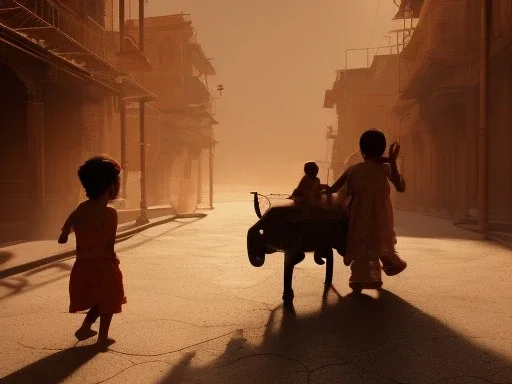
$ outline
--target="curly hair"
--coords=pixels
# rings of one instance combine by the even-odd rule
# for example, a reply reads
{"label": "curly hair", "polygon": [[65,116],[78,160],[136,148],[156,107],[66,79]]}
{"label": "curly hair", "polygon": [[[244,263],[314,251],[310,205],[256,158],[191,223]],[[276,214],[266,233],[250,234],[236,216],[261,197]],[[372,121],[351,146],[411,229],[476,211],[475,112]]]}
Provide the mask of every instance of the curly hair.
{"label": "curly hair", "polygon": [[382,157],[385,151],[387,146],[386,139],[384,133],[376,129],[372,129],[365,132],[361,135],[359,144],[361,153],[365,156],[373,158],[378,158]]}
{"label": "curly hair", "polygon": [[85,190],[86,196],[90,199],[98,199],[113,183],[117,181],[121,170],[121,168],[118,162],[112,158],[106,155],[99,156],[96,156],[88,160],[82,165],[79,168],[77,173],[81,183]]}
{"label": "curly hair", "polygon": [[309,161],[310,162],[306,162],[304,166],[304,172],[307,176],[312,177],[316,177],[319,171],[319,167],[318,166],[315,162]]}

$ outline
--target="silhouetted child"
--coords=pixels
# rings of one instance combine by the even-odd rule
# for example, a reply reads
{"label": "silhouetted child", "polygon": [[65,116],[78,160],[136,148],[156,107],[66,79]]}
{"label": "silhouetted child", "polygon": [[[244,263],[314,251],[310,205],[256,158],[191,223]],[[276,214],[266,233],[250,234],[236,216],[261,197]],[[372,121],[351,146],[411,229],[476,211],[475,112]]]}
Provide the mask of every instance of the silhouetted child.
{"label": "silhouetted child", "polygon": [[320,197],[321,190],[328,188],[328,185],[324,184],[321,184],[320,180],[317,176],[319,171],[318,165],[314,162],[307,162],[304,166],[304,175],[290,197],[290,198],[298,202],[304,202],[310,205],[316,205]]}
{"label": "silhouetted child", "polygon": [[[322,190],[328,188],[329,186],[325,184],[321,184],[320,180],[317,176],[319,171],[318,165],[314,162],[307,162],[304,166],[304,175],[290,197],[290,198],[296,202],[300,212],[301,219],[308,219],[315,216],[315,210],[318,209]],[[319,252],[314,252],[314,259],[317,264],[321,265],[325,264]]]}
{"label": "silhouetted child", "polygon": [[345,264],[351,266],[350,286],[356,293],[363,289],[374,289],[382,286],[380,261],[383,265],[382,269],[387,275],[392,276],[402,272],[408,264],[399,258],[395,250],[396,238],[394,230],[394,218],[390,195],[389,179],[398,192],[405,192],[405,183],[398,171],[396,162],[400,149],[399,143],[393,143],[389,150],[389,159],[382,158],[387,146],[384,134],[377,130],[368,130],[360,138],[360,149],[364,162],[349,167],[339,179],[329,188],[328,192],[336,192],[347,183],[347,192],[350,197],[350,204],[348,210],[349,221],[346,253],[344,258]]}
{"label": "silhouetted child", "polygon": [[88,160],[78,169],[78,176],[89,200],[83,202],[70,214],[63,227],[58,242],[62,244],[67,242],[69,233],[73,230],[76,236],[76,260],[72,269],[69,284],[70,302],[69,313],[75,313],[80,311],[89,310],[80,328],[76,331],[75,335],[78,340],[84,340],[98,334],[90,328],[100,318],[99,333],[97,343],[104,350],[115,341],[108,338],[109,326],[114,313],[120,313],[122,304],[126,303],[119,261],[114,250],[114,246],[118,221],[117,211],[113,208],[107,206],[108,202],[116,198],[119,192],[120,186],[119,176],[121,169],[116,161],[106,156],[99,156]]}

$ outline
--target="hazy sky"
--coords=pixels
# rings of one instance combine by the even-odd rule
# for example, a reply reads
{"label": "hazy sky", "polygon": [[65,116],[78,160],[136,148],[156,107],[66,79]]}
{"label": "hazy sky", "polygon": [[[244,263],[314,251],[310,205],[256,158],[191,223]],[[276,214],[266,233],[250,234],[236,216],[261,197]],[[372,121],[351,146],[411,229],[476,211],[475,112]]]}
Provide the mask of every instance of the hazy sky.
{"label": "hazy sky", "polygon": [[[212,88],[221,82],[225,89],[222,99],[218,100],[216,118],[220,123],[216,128],[216,136],[219,143],[216,154],[216,174],[218,183],[293,183],[300,174],[303,162],[310,159],[324,161],[326,154],[325,127],[336,123],[335,111],[322,109],[324,90],[332,86],[335,70],[344,66],[345,49],[387,44],[384,37],[394,26],[391,20],[397,10],[392,0],[223,0],[148,0],[147,16],[184,12],[191,14],[191,19],[208,57],[212,57],[218,75],[210,79]],[[365,55],[349,54],[349,67],[365,63]]]}

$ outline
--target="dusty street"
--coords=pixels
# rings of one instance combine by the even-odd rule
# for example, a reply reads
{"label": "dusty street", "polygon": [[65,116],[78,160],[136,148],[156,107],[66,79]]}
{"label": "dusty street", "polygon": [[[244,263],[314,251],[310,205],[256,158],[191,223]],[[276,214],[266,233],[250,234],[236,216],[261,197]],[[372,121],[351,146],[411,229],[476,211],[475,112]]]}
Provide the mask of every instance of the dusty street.
{"label": "dusty street", "polygon": [[96,339],[76,344],[73,334],[84,316],[68,314],[68,280],[72,259],[0,280],[0,383],[15,383],[265,383],[440,383],[449,384],[512,383],[512,292],[510,278],[512,251],[495,244],[480,242],[470,233],[453,227],[450,223],[429,217],[402,213],[397,213],[398,250],[410,266],[402,275],[384,280],[385,291],[379,294],[370,291],[362,298],[351,297],[348,285],[349,272],[338,256],[335,265],[334,288],[323,295],[324,268],[316,265],[311,255],[298,267],[294,276],[295,308],[284,311],[281,306],[282,280],[282,254],[271,255],[259,270],[249,264],[246,254],[246,231],[256,218],[248,202],[221,203],[202,220],[181,220],[153,228],[117,245],[128,301],[122,314],[114,316],[110,335],[117,340],[107,353],[98,353],[91,345]]}

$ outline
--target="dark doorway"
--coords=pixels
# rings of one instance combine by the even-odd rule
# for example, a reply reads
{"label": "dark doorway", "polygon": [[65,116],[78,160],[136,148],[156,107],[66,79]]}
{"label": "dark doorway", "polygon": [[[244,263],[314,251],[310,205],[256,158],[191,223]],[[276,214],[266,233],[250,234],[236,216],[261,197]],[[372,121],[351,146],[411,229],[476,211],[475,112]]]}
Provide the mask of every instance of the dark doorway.
{"label": "dark doorway", "polygon": [[46,83],[44,89],[44,141],[45,175],[45,221],[48,234],[55,234],[71,210],[75,208],[80,196],[80,185],[76,173],[81,161],[81,135],[83,123],[83,100],[79,89],[74,93],[68,88],[56,83]]}
{"label": "dark doorway", "polygon": [[6,96],[6,102],[0,104],[0,213],[0,244],[16,241],[24,240],[27,235],[32,200],[29,179],[29,164],[28,141],[26,107],[28,99],[26,86],[16,73],[4,63],[0,61],[0,81],[2,93]]}

